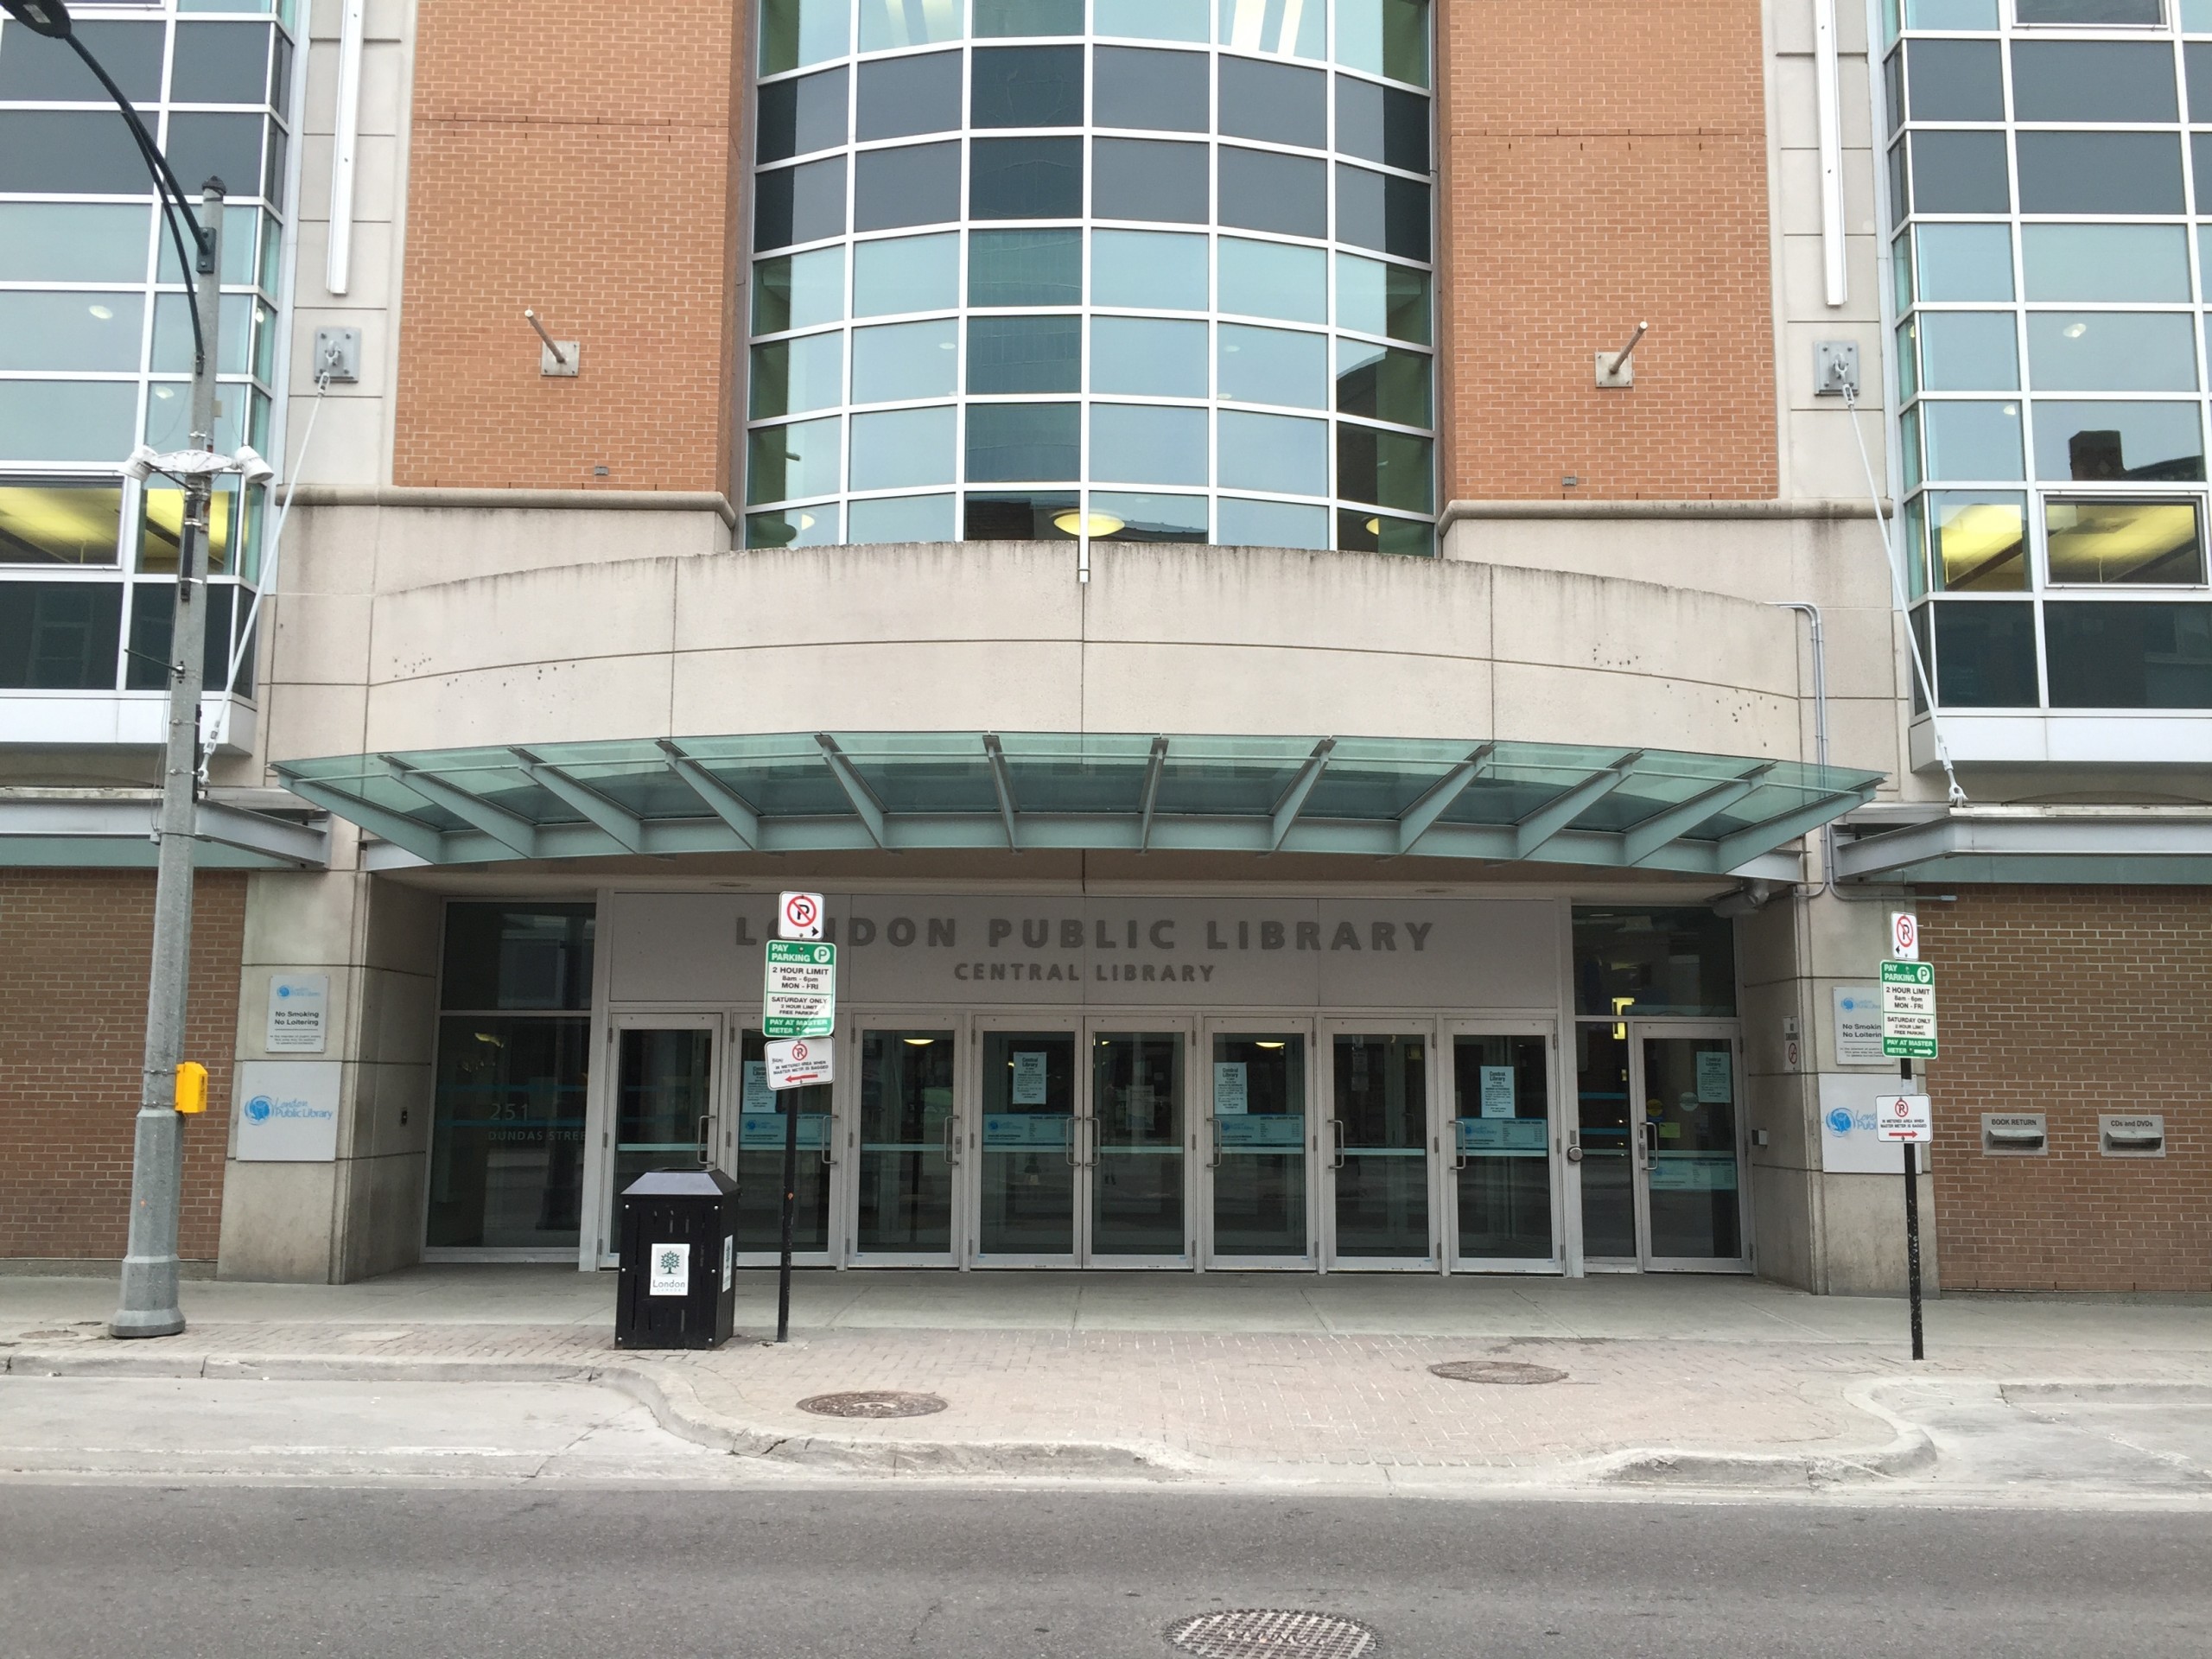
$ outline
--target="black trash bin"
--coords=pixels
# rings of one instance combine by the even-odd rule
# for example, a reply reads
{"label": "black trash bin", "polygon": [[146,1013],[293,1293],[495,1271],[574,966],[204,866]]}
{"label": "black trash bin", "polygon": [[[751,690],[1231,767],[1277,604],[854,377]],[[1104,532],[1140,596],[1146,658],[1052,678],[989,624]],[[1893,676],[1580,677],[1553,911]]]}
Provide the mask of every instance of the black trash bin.
{"label": "black trash bin", "polygon": [[620,1195],[619,1220],[620,1265],[615,1339],[618,1348],[711,1349],[732,1335],[734,1302],[734,1278],[736,1183],[718,1169],[694,1168],[647,1173]]}

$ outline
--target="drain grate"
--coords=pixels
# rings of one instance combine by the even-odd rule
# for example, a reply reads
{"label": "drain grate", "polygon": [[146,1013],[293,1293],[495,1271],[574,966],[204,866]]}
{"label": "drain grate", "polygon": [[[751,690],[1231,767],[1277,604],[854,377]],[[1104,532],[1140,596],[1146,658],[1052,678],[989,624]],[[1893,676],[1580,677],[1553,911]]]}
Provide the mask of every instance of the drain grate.
{"label": "drain grate", "polygon": [[1244,1609],[1197,1615],[1169,1625],[1166,1636],[1172,1644],[1202,1659],[1276,1659],[1293,1655],[1298,1659],[1361,1659],[1377,1651],[1378,1640],[1371,1629],[1347,1618],[1313,1611]]}
{"label": "drain grate", "polygon": [[818,1395],[798,1402],[800,1410],[825,1416],[861,1419],[891,1419],[924,1416],[947,1410],[949,1402],[934,1394],[894,1390],[866,1390]]}
{"label": "drain grate", "polygon": [[1568,1374],[1562,1370],[1522,1362],[1471,1360],[1442,1363],[1428,1368],[1433,1375],[1449,1380],[1503,1385],[1532,1385],[1558,1382],[1566,1380]]}

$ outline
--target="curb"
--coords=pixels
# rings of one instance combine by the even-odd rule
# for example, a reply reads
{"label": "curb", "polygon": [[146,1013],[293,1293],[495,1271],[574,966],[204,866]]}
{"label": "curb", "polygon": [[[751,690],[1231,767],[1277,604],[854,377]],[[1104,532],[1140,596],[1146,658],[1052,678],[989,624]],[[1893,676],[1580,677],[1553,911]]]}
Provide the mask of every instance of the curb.
{"label": "curb", "polygon": [[1775,1490],[1802,1486],[1815,1487],[1894,1481],[1933,1469],[1940,1455],[1929,1432],[1888,1408],[1874,1396],[1881,1382],[1847,1389],[1846,1402],[1888,1424],[1895,1433],[1890,1441],[1866,1449],[1816,1453],[1730,1453],[1636,1450],[1612,1454],[1584,1465],[1594,1480],[1607,1485],[1666,1485]]}

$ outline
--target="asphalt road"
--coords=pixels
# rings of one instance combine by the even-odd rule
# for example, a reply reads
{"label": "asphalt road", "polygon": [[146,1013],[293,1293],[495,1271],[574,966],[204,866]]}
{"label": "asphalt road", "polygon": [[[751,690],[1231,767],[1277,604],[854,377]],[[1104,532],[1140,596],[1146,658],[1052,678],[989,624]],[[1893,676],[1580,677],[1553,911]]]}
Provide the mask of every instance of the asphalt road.
{"label": "asphalt road", "polygon": [[1162,1632],[1185,1614],[1243,1606],[1311,1608],[1363,1619],[1380,1635],[1375,1659],[1641,1659],[1644,1656],[2189,1656],[2212,1653],[2212,1516],[2204,1514],[1851,1509],[1802,1503],[1503,1503],[861,1486],[804,1491],[476,1487],[48,1484],[16,1481],[0,1491],[0,1654],[33,1656],[404,1656],[811,1658],[1105,1659],[1172,1655]]}

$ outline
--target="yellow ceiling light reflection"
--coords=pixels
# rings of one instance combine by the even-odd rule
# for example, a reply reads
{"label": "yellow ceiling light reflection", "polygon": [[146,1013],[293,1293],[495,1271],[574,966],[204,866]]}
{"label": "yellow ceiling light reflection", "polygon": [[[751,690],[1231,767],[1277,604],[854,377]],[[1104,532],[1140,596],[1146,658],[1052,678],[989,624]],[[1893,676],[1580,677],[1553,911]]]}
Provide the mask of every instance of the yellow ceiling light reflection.
{"label": "yellow ceiling light reflection", "polygon": [[1942,513],[1938,531],[1943,588],[1952,591],[1981,588],[2018,588],[2024,586],[2024,573],[2018,567],[2024,535],[2024,510],[2018,501],[1972,503],[1953,507]]}
{"label": "yellow ceiling light reflection", "polygon": [[1070,536],[1087,535],[1094,538],[1115,535],[1126,527],[1125,521],[1108,513],[1095,511],[1087,517],[1078,511],[1071,510],[1056,514],[1052,523],[1063,533]]}
{"label": "yellow ceiling light reflection", "polygon": [[2056,583],[2108,584],[2196,582],[2204,579],[2196,507],[2186,501],[2089,502],[2051,501],[2046,510],[2050,579]]}
{"label": "yellow ceiling light reflection", "polygon": [[[143,493],[142,505],[143,530],[138,569],[146,573],[172,573],[176,569],[181,531],[184,498],[182,490],[149,486]],[[227,570],[232,542],[232,520],[238,496],[229,488],[218,488],[210,499],[207,569],[215,571]]]}
{"label": "yellow ceiling light reflection", "polygon": [[0,563],[113,564],[117,561],[121,521],[122,491],[118,482],[48,480],[0,487]]}

